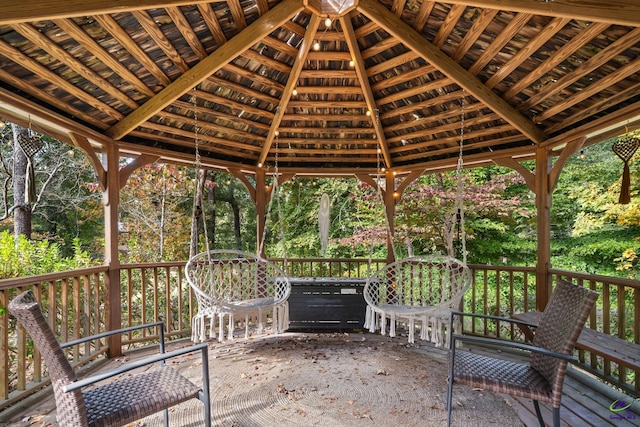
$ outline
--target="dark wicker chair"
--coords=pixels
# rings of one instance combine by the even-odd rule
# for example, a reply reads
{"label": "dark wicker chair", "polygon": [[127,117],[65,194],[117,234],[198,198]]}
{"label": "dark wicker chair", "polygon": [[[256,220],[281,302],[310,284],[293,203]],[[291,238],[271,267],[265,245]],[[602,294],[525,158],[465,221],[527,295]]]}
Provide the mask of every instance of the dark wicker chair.
{"label": "dark wicker chair", "polygon": [[[208,363],[208,348],[206,344],[197,345],[166,353],[164,351],[164,326],[162,322],[142,326],[107,332],[60,345],[48,324],[32,292],[28,291],[17,296],[9,305],[9,310],[21,323],[33,339],[47,366],[53,386],[59,425],[65,427],[106,426],[121,426],[163,410],[165,427],[169,425],[167,408],[196,397],[204,403],[204,426],[211,426],[210,409]],[[160,354],[138,361],[127,364],[116,369],[79,380],[65,355],[64,348],[83,342],[150,326],[158,328],[160,337]],[[166,359],[194,352],[201,352],[203,372],[202,387],[197,386],[164,363]],[[154,369],[121,375],[137,368],[145,367],[152,364],[158,367]],[[112,381],[83,390],[80,389],[107,379]]]}
{"label": "dark wicker chair", "polygon": [[[598,296],[596,292],[575,285],[565,280],[559,280],[537,327],[532,345],[515,342],[468,336],[453,335],[450,344],[450,368],[446,407],[449,426],[451,421],[453,383],[462,384],[481,389],[532,399],[540,425],[545,426],[540,410],[539,401],[550,402],[553,408],[553,426],[560,427],[560,409],[563,383],[568,362],[577,360],[572,356],[572,351]],[[529,364],[522,364],[455,349],[457,340],[491,346],[517,348],[531,352]],[[466,313],[454,312],[451,317],[478,317],[525,325],[530,328],[536,326],[511,319]]]}

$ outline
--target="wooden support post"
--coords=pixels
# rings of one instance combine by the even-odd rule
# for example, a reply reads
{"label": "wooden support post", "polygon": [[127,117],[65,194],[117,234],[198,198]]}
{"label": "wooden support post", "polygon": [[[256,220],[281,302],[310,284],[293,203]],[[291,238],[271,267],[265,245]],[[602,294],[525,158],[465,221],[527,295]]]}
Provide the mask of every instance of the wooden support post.
{"label": "wooden support post", "polygon": [[[120,263],[118,253],[118,213],[120,182],[119,165],[119,149],[115,144],[111,144],[106,147],[106,188],[103,194],[103,198],[105,222],[105,264],[109,267],[105,281],[106,325],[108,330],[113,330],[121,328],[120,272]],[[115,335],[107,338],[108,348],[108,357],[112,358],[122,355],[121,335]]]}
{"label": "wooden support post", "polygon": [[548,149],[539,147],[536,151],[536,162],[535,185],[537,220],[537,253],[536,276],[536,310],[543,311],[546,306],[551,294],[552,288],[552,284],[551,275],[549,271],[551,266],[550,257],[550,214],[552,198],[552,189],[550,185],[551,159]]}
{"label": "wooden support post", "polygon": [[256,252],[260,251],[259,256],[265,257],[264,248],[261,252],[260,250],[264,236],[264,232],[266,224],[266,203],[267,199],[266,176],[264,168],[257,168],[256,177],[255,200],[256,205],[257,227],[257,243]]}

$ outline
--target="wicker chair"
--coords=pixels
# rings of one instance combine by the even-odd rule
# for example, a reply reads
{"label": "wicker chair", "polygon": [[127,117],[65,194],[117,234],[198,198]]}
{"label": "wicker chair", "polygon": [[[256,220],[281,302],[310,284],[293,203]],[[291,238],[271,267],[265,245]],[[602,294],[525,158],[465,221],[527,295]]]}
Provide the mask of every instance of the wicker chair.
{"label": "wicker chair", "polygon": [[[163,410],[165,427],[169,425],[167,408],[193,398],[201,400],[204,405],[204,418],[203,425],[210,426],[209,374],[208,369],[208,348],[206,344],[197,345],[166,353],[164,351],[164,343],[163,322],[158,322],[153,324],[107,332],[60,345],[50,328],[32,292],[28,291],[17,296],[9,305],[9,310],[27,330],[41,354],[47,367],[53,386],[56,405],[58,424],[63,427],[121,426]],[[112,335],[150,326],[158,328],[160,336],[160,354],[124,365],[116,369],[79,380],[65,355],[64,348]],[[165,360],[181,355],[200,351],[202,358],[202,387],[197,386],[171,368],[165,365]],[[129,371],[154,364],[157,369],[149,369],[143,372],[130,373]],[[108,379],[112,381],[99,385],[95,384]],[[94,387],[81,390],[90,385]]]}
{"label": "wicker chair", "polygon": [[288,301],[291,290],[290,282],[282,270],[275,264],[256,255],[234,250],[212,250],[194,255],[188,262],[185,269],[187,280],[198,298],[199,312],[194,318],[194,324],[197,329],[194,339],[204,339],[207,316],[211,318],[210,327],[210,338],[214,337],[214,321],[213,316],[217,315],[219,319],[218,340],[223,341],[225,337],[224,328],[225,318],[228,318],[228,339],[232,339],[237,316],[243,316],[245,327],[245,339],[249,334],[249,318],[256,318],[258,323],[258,333],[262,332],[268,313],[272,311],[272,326],[275,333],[280,333],[289,328]]}
{"label": "wicker chair", "polygon": [[389,334],[392,338],[396,333],[396,322],[404,322],[408,324],[408,341],[412,344],[415,340],[415,328],[420,325],[420,339],[425,340],[431,339],[437,346],[443,345],[442,328],[447,326],[451,310],[458,310],[464,294],[471,284],[471,274],[469,269],[463,262],[452,257],[437,255],[408,257],[386,265],[368,278],[363,293],[367,306],[364,326],[372,333],[379,329],[382,335],[386,334],[386,323],[389,318]]}
{"label": "wicker chair", "polygon": [[[563,383],[568,363],[576,360],[572,355],[572,351],[598,296],[596,292],[575,285],[565,280],[559,280],[537,327],[532,345],[516,342],[468,336],[453,335],[450,345],[450,368],[447,398],[448,426],[451,422],[453,384],[463,384],[476,388],[532,399],[540,425],[545,427],[538,401],[551,402],[553,409],[553,427],[560,427],[560,411]],[[456,351],[456,341],[462,341],[492,346],[516,348],[530,352],[529,364],[522,364],[464,351]],[[500,317],[453,312],[451,318],[461,316],[477,317],[514,323],[534,327],[527,323]]]}

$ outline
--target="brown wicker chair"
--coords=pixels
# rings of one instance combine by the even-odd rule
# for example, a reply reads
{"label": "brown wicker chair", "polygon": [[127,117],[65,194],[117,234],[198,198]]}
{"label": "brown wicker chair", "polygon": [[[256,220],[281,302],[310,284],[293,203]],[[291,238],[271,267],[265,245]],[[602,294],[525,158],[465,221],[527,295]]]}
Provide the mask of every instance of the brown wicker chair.
{"label": "brown wicker chair", "polygon": [[[575,344],[598,296],[596,292],[577,286],[565,280],[559,280],[537,327],[532,345],[515,342],[468,336],[453,335],[450,344],[450,369],[447,396],[447,408],[448,426],[451,422],[453,384],[464,384],[476,388],[533,399],[536,413],[541,426],[545,426],[540,410],[539,401],[550,402],[553,408],[553,426],[560,427],[560,409],[563,383],[568,362],[577,360],[571,355]],[[522,364],[494,358],[456,349],[456,341],[463,341],[485,345],[516,348],[531,352],[529,364]],[[451,317],[478,317],[533,326],[516,320],[492,316],[453,312]]]}
{"label": "brown wicker chair", "polygon": [[[167,408],[196,397],[204,403],[204,426],[211,426],[210,409],[208,363],[208,348],[206,344],[197,345],[166,353],[164,351],[164,326],[162,322],[107,332],[60,345],[48,324],[32,292],[28,291],[17,296],[9,305],[9,310],[21,323],[33,339],[47,366],[53,386],[59,425],[65,427],[106,426],[121,426],[163,410],[165,427],[169,425]],[[88,378],[78,380],[64,352],[64,348],[83,342],[150,326],[158,328],[160,337],[160,354],[138,361],[130,363],[108,372],[100,373]],[[181,355],[201,351],[203,372],[202,387],[197,386],[171,368],[165,365],[165,360]],[[156,363],[158,368],[126,375],[121,374]],[[110,382],[89,388],[83,391],[80,389],[107,379],[114,379]]]}

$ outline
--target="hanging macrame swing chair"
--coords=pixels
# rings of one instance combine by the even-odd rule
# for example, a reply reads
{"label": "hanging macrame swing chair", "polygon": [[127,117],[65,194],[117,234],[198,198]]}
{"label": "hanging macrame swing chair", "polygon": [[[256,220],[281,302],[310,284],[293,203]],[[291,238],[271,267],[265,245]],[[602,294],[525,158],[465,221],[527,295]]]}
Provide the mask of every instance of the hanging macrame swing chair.
{"label": "hanging macrame swing chair", "polygon": [[[464,229],[464,215],[462,195],[462,185],[464,122],[464,97],[462,103],[462,120],[459,157],[457,167],[457,182],[456,199],[452,211],[445,220],[445,243],[448,255],[425,255],[411,256],[388,264],[368,277],[363,293],[367,305],[364,327],[373,333],[379,330],[382,335],[387,334],[387,320],[389,326],[388,333],[390,337],[395,337],[397,324],[402,322],[406,327],[409,343],[415,343],[415,330],[420,329],[420,340],[430,340],[437,346],[447,345],[451,331],[446,331],[451,311],[459,309],[464,295],[471,284],[471,273],[466,263],[466,247]],[[453,243],[456,224],[461,231],[462,261],[454,257],[455,252]],[[393,234],[385,210],[386,227],[394,258],[397,259],[393,242]],[[381,191],[378,184],[378,199],[382,201]],[[459,329],[460,325],[455,323],[454,328]]]}
{"label": "hanging macrame swing chair", "polygon": [[[261,256],[266,233],[262,237],[258,254],[226,249],[210,249],[207,234],[205,217],[202,219],[206,250],[191,257],[185,268],[186,278],[196,297],[198,309],[192,320],[192,341],[205,341],[207,322],[209,326],[209,338],[216,338],[216,317],[218,326],[217,335],[218,340],[233,339],[237,319],[243,319],[245,328],[245,339],[249,337],[249,325],[253,322],[257,322],[257,332],[262,333],[270,314],[273,333],[280,333],[288,329],[289,318],[287,301],[291,290],[289,279],[280,267]],[[277,154],[276,167],[268,213],[278,192]],[[196,171],[201,168],[196,119],[195,145],[196,155]],[[198,201],[194,199],[194,210],[198,205],[204,208],[204,198]]]}

